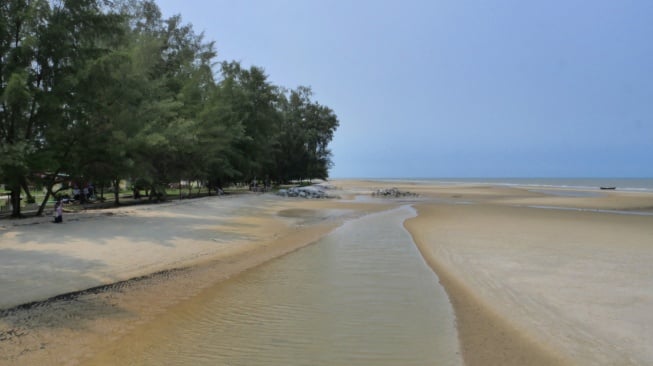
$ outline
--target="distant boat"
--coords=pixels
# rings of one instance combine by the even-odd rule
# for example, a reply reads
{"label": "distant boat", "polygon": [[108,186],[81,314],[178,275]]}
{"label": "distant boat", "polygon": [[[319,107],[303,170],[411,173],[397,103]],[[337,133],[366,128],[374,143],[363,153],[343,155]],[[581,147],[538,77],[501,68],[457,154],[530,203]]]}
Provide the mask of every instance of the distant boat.
{"label": "distant boat", "polygon": [[601,186],[600,189],[603,190],[614,190],[617,188],[613,186]]}

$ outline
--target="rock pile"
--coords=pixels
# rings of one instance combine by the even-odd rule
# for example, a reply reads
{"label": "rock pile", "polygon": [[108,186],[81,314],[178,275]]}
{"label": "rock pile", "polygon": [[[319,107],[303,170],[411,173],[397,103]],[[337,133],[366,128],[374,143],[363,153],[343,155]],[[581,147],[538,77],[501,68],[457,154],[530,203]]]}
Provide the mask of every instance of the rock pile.
{"label": "rock pile", "polygon": [[293,187],[286,189],[280,189],[276,194],[285,197],[295,197],[316,199],[325,198],[334,198],[325,192],[325,188],[320,186],[306,186],[304,187]]}
{"label": "rock pile", "polygon": [[379,189],[372,193],[373,198],[374,197],[388,197],[392,198],[407,197],[418,197],[418,194],[406,191],[400,191],[399,189],[395,188],[391,188],[389,189]]}

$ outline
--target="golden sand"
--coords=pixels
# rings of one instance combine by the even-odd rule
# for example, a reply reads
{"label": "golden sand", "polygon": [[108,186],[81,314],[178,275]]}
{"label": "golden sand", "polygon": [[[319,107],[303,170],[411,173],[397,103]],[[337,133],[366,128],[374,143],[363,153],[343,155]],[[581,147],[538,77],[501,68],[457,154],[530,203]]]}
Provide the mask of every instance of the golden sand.
{"label": "golden sand", "polygon": [[[36,300],[43,300],[53,295],[120,281],[113,285],[63,298],[40,302],[26,309],[14,309],[0,316],[0,365],[29,365],[46,364],[77,365],[106,346],[107,341],[116,340],[183,301],[198,296],[206,288],[222,280],[314,242],[346,220],[390,208],[394,204],[376,203],[351,203],[332,200],[306,200],[259,196],[222,198],[209,198],[210,203],[192,200],[156,206],[132,207],[109,211],[111,215],[93,213],[64,216],[64,225],[50,225],[47,218],[30,220],[17,225],[5,224],[0,233],[0,249],[19,253],[13,261],[30,263],[36,257],[41,265],[60,267],[50,276],[37,268],[30,272],[21,272],[20,277],[31,287],[30,294]],[[0,289],[3,303],[16,303],[16,299],[26,299],[24,291],[6,286]],[[9,263],[2,269],[9,285],[19,287],[18,273],[10,273],[14,264]],[[102,232],[103,226],[116,234],[112,236]],[[63,229],[60,234],[54,237],[49,231]]]}
{"label": "golden sand", "polygon": [[[419,216],[405,223],[425,258],[438,275],[454,306],[464,358],[468,365],[547,365],[564,364],[587,365],[646,365],[653,362],[653,347],[648,340],[653,338],[653,317],[650,311],[653,306],[653,229],[653,195],[649,193],[607,192],[580,197],[548,195],[525,188],[486,186],[437,186],[425,184],[392,182],[400,190],[416,192],[433,200],[415,205]],[[387,187],[390,183],[370,182],[346,182],[353,187]]]}
{"label": "golden sand", "polygon": [[[213,219],[207,219],[200,203],[191,210],[182,204],[171,209],[128,209],[115,212],[134,222],[160,229],[145,234],[127,225],[102,238],[101,245],[91,239],[102,226],[121,221],[81,215],[61,240],[43,243],[22,227],[0,226],[0,250],[27,251],[33,256],[45,255],[76,256],[85,265],[102,263],[88,268],[83,277],[89,283],[109,283],[159,271],[165,272],[142,280],[120,283],[116,288],[85,294],[70,302],[54,302],[5,315],[0,322],[0,364],[79,364],[109,340],[116,339],[153,319],[168,308],[198,294],[216,281],[308,244],[346,220],[404,204],[414,204],[419,216],[405,223],[426,260],[439,276],[454,306],[464,360],[469,365],[541,365],[564,364],[591,365],[645,365],[653,362],[653,348],[648,340],[653,338],[653,265],[653,217],[607,213],[599,210],[652,211],[653,195],[644,193],[604,192],[594,197],[560,197],[513,187],[473,186],[441,186],[411,183],[363,181],[338,181],[329,183],[339,188],[342,199],[325,201],[264,199],[241,207],[240,198],[233,198],[233,210],[213,212]],[[420,194],[419,202],[399,198],[389,201],[353,199],[390,186]],[[169,225],[181,225],[179,237],[159,237]]]}

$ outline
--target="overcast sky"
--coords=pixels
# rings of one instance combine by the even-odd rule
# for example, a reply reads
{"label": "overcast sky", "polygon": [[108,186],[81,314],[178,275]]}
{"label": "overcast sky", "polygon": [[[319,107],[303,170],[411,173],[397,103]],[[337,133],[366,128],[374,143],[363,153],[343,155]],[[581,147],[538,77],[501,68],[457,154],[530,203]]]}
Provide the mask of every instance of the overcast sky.
{"label": "overcast sky", "polygon": [[165,17],[178,13],[199,32],[204,31],[207,40],[215,40],[219,60],[239,60],[246,66],[263,66],[271,82],[284,87],[311,86],[317,101],[332,108],[341,122],[331,146],[335,165],[330,177],[653,177],[653,0],[470,1],[454,0],[397,1],[327,0],[157,0]]}

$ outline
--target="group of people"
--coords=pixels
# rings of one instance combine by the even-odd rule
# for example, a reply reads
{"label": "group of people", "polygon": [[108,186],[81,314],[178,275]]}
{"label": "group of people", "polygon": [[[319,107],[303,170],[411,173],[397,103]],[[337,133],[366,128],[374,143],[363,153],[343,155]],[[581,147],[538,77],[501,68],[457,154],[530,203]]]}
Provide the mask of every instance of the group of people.
{"label": "group of people", "polygon": [[264,179],[262,187],[259,183],[257,179],[253,179],[250,184],[249,186],[249,190],[255,192],[266,192],[270,190],[271,186],[271,181],[268,179]]}
{"label": "group of people", "polygon": [[[73,195],[73,200],[83,203],[94,198],[95,192],[93,185],[90,183],[86,183],[81,190],[78,185],[74,183],[72,191]],[[54,209],[54,223],[62,223],[63,219],[62,215],[64,202],[70,202],[70,197],[67,193],[66,195],[60,196],[55,204]]]}
{"label": "group of people", "polygon": [[86,184],[80,191],[80,189],[76,184],[73,188],[73,199],[77,201],[84,202],[88,201],[94,197],[94,188],[92,184]]}

